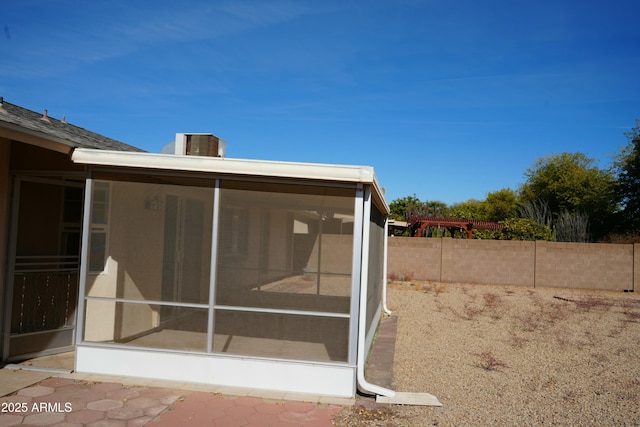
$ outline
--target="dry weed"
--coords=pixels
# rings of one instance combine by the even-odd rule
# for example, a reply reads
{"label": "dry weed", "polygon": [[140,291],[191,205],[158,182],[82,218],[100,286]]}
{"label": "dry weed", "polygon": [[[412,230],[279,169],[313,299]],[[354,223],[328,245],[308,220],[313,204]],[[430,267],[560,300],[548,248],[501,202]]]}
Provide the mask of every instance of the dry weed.
{"label": "dry weed", "polygon": [[600,338],[591,331],[589,330],[588,330],[584,332],[584,335],[587,340],[589,345],[596,347],[600,342]]}
{"label": "dry weed", "polygon": [[487,371],[494,371],[500,368],[508,368],[509,366],[504,362],[497,358],[489,351],[484,352],[479,354],[474,354],[479,358],[475,365],[476,366],[481,368]]}
{"label": "dry weed", "polygon": [[444,284],[440,283],[438,283],[433,286],[433,291],[436,297],[445,291],[445,287]]}
{"label": "dry weed", "polygon": [[593,308],[602,306],[601,302],[594,298],[588,298],[577,301],[574,302],[577,308],[583,311],[588,312]]}
{"label": "dry weed", "polygon": [[502,299],[498,294],[490,292],[483,295],[484,303],[485,307],[490,311],[489,316],[495,321],[500,320],[502,317],[501,306],[502,308]]}
{"label": "dry weed", "polygon": [[472,320],[474,319],[483,312],[482,308],[477,307],[467,303],[466,302],[463,308],[464,318],[467,320]]}
{"label": "dry weed", "polygon": [[370,426],[383,427],[390,427],[398,425],[397,422],[398,413],[390,407],[384,406],[366,406],[356,405],[352,407],[344,409],[341,412],[338,420],[341,425],[352,427],[366,427]]}
{"label": "dry weed", "polygon": [[499,295],[495,293],[491,292],[483,294],[484,303],[487,308],[494,308],[498,307],[501,303],[502,301]]}
{"label": "dry weed", "polygon": [[611,328],[609,332],[606,336],[610,338],[617,338],[623,331],[625,327],[626,326],[624,321],[623,321],[619,323],[619,326]]}
{"label": "dry weed", "polygon": [[606,353],[593,353],[591,354],[593,359],[594,360],[600,364],[604,364],[609,363],[610,360]]}
{"label": "dry weed", "polygon": [[424,284],[420,283],[416,284],[412,282],[410,284],[409,282],[410,289],[417,291],[423,292],[428,290],[429,286],[428,284]]}
{"label": "dry weed", "polygon": [[412,278],[410,274],[405,272],[406,273],[401,274],[399,278],[400,278],[400,282],[401,281],[411,282]]}
{"label": "dry weed", "polygon": [[625,310],[623,312],[626,318],[626,321],[631,322],[636,322],[640,321],[640,312],[637,311]]}
{"label": "dry weed", "polygon": [[527,344],[529,340],[526,338],[520,336],[515,332],[513,330],[509,330],[510,339],[509,342],[511,346],[518,348],[522,348]]}
{"label": "dry weed", "polygon": [[534,306],[538,307],[541,311],[543,311],[545,307],[546,303],[539,295],[534,292],[536,291],[529,291],[529,296]]}
{"label": "dry weed", "polygon": [[571,346],[572,342],[565,332],[560,332],[555,335],[557,345],[561,350],[565,350]]}
{"label": "dry weed", "polygon": [[529,332],[533,332],[541,328],[541,319],[539,314],[532,312],[522,314],[524,315],[514,317],[520,321],[520,327],[522,331]]}
{"label": "dry weed", "polygon": [[459,311],[450,306],[448,307],[452,314],[457,318],[464,320],[470,321],[475,319],[478,315],[482,313],[483,309],[470,305],[469,303],[465,303],[463,307],[462,311]]}
{"label": "dry weed", "polygon": [[544,310],[546,319],[549,323],[554,324],[558,322],[562,321],[568,318],[570,314],[568,310],[568,303],[552,303],[548,305],[547,310]]}

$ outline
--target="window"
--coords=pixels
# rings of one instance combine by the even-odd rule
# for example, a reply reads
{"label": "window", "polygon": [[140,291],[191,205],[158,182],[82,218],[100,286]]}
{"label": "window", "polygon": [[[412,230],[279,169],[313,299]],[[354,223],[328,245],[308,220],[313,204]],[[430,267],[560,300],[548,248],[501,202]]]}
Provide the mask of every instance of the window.
{"label": "window", "polygon": [[80,251],[81,226],[82,216],[82,207],[84,188],[81,184],[70,183],[64,187],[63,195],[61,233],[60,240],[60,254],[64,259],[64,267],[77,268]]}
{"label": "window", "polygon": [[109,217],[110,184],[107,182],[96,181],[93,186],[91,221],[91,229],[89,245],[89,271],[92,273],[100,273],[104,271],[106,263],[108,235]]}
{"label": "window", "polygon": [[222,246],[222,255],[227,256],[236,256],[247,255],[248,241],[247,229],[248,225],[247,218],[247,209],[243,208],[229,206],[223,209],[221,225],[226,234],[226,238],[221,242]]}

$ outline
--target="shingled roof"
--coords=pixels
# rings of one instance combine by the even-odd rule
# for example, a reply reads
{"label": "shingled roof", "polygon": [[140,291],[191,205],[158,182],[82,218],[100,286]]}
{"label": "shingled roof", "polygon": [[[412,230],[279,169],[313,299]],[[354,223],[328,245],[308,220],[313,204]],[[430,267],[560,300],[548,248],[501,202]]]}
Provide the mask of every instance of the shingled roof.
{"label": "shingled roof", "polygon": [[59,120],[48,116],[46,110],[41,114],[7,102],[0,96],[0,127],[4,127],[15,130],[26,129],[41,135],[50,137],[71,147],[91,148],[121,151],[130,151],[143,152],[144,150],[90,131],[74,125]]}

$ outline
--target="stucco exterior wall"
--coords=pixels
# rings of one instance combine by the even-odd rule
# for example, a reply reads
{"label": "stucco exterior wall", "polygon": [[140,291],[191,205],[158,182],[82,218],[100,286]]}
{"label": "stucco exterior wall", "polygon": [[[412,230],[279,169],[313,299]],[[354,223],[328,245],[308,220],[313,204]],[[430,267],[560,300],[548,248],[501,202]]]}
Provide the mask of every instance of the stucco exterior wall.
{"label": "stucco exterior wall", "polygon": [[[139,186],[128,186],[127,191],[112,190],[112,205],[108,236],[108,256],[104,273],[90,273],[87,278],[87,296],[98,297],[157,300],[161,299],[159,283],[162,283],[162,250],[163,246],[161,230],[164,219],[164,211],[150,212],[144,209],[145,195]],[[129,310],[109,301],[87,301],[85,339],[99,341],[108,341],[137,333],[155,327],[153,311],[150,306],[139,305],[133,310]],[[131,248],[131,235],[142,235],[145,239],[136,239],[137,247]],[[147,250],[139,250],[142,244]]]}
{"label": "stucco exterior wall", "polygon": [[640,245],[583,243],[470,240],[445,238],[440,239],[399,237],[390,237],[389,241],[388,272],[391,279],[406,279],[439,281],[447,283],[467,283],[507,285],[534,287],[553,287],[579,289],[596,289],[618,291],[631,291],[640,286]]}

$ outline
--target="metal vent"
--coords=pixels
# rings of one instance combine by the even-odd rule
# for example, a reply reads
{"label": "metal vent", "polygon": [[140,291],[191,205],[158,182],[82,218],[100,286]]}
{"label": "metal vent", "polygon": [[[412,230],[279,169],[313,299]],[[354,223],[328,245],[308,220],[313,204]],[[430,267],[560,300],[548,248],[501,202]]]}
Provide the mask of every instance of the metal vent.
{"label": "metal vent", "polygon": [[212,134],[184,134],[178,133],[176,136],[175,153],[179,155],[201,156],[210,157],[225,157],[226,142]]}

